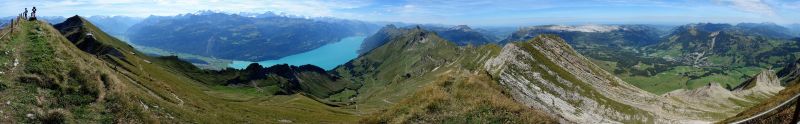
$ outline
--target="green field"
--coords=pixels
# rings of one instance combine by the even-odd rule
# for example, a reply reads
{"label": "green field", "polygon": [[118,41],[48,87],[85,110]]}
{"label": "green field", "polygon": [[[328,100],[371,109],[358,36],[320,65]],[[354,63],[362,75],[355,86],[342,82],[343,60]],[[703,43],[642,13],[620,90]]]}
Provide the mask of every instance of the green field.
{"label": "green field", "polygon": [[727,87],[727,86],[734,87],[758,73],[763,69],[755,67],[740,67],[722,71],[716,74],[713,70],[720,70],[720,68],[709,67],[699,68],[688,66],[678,66],[667,71],[655,74],[652,76],[640,76],[618,75],[621,79],[644,90],[657,94],[662,94],[679,89],[692,89],[704,86],[710,83],[715,82]]}

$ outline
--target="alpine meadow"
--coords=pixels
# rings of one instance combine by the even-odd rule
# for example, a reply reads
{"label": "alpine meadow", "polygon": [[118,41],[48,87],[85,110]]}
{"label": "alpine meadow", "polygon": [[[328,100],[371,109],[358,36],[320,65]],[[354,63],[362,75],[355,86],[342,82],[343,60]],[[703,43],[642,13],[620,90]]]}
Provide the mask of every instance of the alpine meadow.
{"label": "alpine meadow", "polygon": [[800,12],[800,0],[529,0],[507,1],[483,0],[402,0],[392,1],[370,0],[299,0],[295,1],[229,0],[52,0],[40,1],[0,0],[0,62],[0,124],[188,123],[217,124],[283,123],[446,124],[654,124],[673,123],[794,124],[800,122]]}

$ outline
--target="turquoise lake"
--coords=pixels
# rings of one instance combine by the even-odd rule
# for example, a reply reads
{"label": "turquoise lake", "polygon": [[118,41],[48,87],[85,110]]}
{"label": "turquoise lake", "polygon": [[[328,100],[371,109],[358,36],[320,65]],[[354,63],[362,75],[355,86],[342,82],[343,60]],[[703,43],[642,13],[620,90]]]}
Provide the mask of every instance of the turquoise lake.
{"label": "turquoise lake", "polygon": [[[363,40],[367,37],[363,36],[353,36],[344,38],[338,42],[325,45],[316,49],[306,52],[284,57],[276,60],[270,60],[258,62],[261,66],[267,67],[278,64],[301,65],[310,64],[318,66],[326,70],[332,69],[339,65],[343,64],[358,56],[357,50],[359,50]],[[234,61],[228,66],[233,68],[240,69],[246,68],[250,64],[255,62],[243,61]]]}

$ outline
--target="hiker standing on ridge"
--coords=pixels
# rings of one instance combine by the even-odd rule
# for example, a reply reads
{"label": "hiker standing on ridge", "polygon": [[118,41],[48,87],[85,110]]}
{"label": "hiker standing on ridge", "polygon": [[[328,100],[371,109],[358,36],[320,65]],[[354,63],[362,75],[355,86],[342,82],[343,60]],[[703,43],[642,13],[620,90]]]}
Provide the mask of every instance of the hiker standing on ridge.
{"label": "hiker standing on ridge", "polygon": [[27,16],[28,10],[29,9],[25,8],[23,16],[23,18],[26,18],[27,20]]}
{"label": "hiker standing on ridge", "polygon": [[36,14],[35,16],[37,10],[35,6],[32,8],[31,18],[36,18]]}

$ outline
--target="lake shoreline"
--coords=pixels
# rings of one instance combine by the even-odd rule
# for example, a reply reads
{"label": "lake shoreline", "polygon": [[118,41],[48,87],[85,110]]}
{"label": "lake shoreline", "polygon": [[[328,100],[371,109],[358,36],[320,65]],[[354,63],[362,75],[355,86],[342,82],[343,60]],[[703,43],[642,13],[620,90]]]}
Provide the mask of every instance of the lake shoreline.
{"label": "lake shoreline", "polygon": [[272,66],[278,64],[286,64],[298,66],[303,65],[309,64],[313,65],[318,66],[326,70],[330,70],[355,58],[358,56],[357,50],[358,51],[366,36],[349,36],[351,37],[346,37],[337,42],[325,45],[316,49],[309,51],[288,56],[275,60],[269,60],[257,62],[234,60],[227,67],[238,69],[243,69],[252,63],[258,63],[266,67]]}

